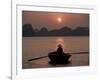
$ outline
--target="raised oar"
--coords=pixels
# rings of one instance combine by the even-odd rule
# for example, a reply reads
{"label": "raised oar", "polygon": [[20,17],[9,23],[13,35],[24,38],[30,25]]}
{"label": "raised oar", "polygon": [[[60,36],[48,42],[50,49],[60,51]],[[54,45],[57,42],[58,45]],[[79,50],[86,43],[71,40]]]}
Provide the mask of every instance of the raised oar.
{"label": "raised oar", "polygon": [[43,56],[41,57],[36,58],[32,59],[27,60],[29,61],[35,60],[39,59],[44,58],[49,56]]}

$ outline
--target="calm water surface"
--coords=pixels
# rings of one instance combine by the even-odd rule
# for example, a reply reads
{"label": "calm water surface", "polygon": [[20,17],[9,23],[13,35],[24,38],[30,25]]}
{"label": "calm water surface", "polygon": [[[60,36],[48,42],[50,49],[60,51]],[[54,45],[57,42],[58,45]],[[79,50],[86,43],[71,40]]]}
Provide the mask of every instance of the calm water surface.
{"label": "calm water surface", "polygon": [[[89,37],[85,37],[87,36],[83,37],[23,37],[22,42],[22,60],[23,68],[27,68],[38,67],[44,67],[48,66],[47,61],[48,63],[48,59],[46,58],[39,60],[38,60],[34,62],[34,61],[30,63],[24,63],[29,59],[34,58],[42,56],[48,55],[48,52],[51,52],[56,50],[57,49],[57,45],[60,44],[62,44],[64,51],[64,52],[68,52],[72,53],[77,52],[89,52]],[[89,64],[88,59],[88,55],[84,54],[86,55],[80,55],[81,57],[79,58],[83,57],[87,59],[84,61],[82,62],[84,62],[83,66],[84,65],[86,64],[84,63]],[[82,61],[80,58],[79,61],[77,59],[75,59],[74,61],[76,60],[76,64],[77,66],[77,62],[79,62],[80,63],[79,65],[81,65],[80,60]],[[78,57],[76,56],[76,55],[72,57],[74,58]]]}

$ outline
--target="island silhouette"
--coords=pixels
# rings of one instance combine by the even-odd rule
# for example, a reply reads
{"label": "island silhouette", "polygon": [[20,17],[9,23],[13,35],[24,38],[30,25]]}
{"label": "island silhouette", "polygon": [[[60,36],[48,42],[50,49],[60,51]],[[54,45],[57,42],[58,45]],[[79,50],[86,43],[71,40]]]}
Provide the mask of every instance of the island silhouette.
{"label": "island silhouette", "polygon": [[24,24],[22,27],[22,36],[25,37],[32,37],[45,36],[89,36],[89,27],[83,27],[79,26],[74,29],[70,28],[66,26],[63,27],[59,29],[48,30],[46,27],[42,27],[39,31],[39,29],[34,29],[32,25],[33,24]]}

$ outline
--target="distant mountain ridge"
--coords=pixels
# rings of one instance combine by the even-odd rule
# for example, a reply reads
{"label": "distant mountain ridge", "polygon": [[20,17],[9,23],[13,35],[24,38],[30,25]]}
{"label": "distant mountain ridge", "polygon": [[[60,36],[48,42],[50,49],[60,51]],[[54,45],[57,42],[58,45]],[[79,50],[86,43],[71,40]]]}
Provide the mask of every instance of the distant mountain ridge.
{"label": "distant mountain ridge", "polygon": [[65,26],[59,29],[48,30],[46,27],[41,28],[40,30],[36,29],[33,29],[32,25],[30,24],[24,24],[22,28],[22,33],[23,37],[28,37],[41,36],[89,36],[89,27],[78,27],[74,29],[68,28],[70,27]]}

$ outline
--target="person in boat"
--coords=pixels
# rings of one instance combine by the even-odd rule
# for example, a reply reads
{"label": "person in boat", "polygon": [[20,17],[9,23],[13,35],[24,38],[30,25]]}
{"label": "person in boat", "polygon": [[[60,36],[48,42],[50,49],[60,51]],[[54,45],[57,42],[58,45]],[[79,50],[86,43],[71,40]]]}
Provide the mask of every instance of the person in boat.
{"label": "person in boat", "polygon": [[57,49],[57,53],[61,54],[65,53],[63,51],[62,45],[60,44],[59,44]]}

